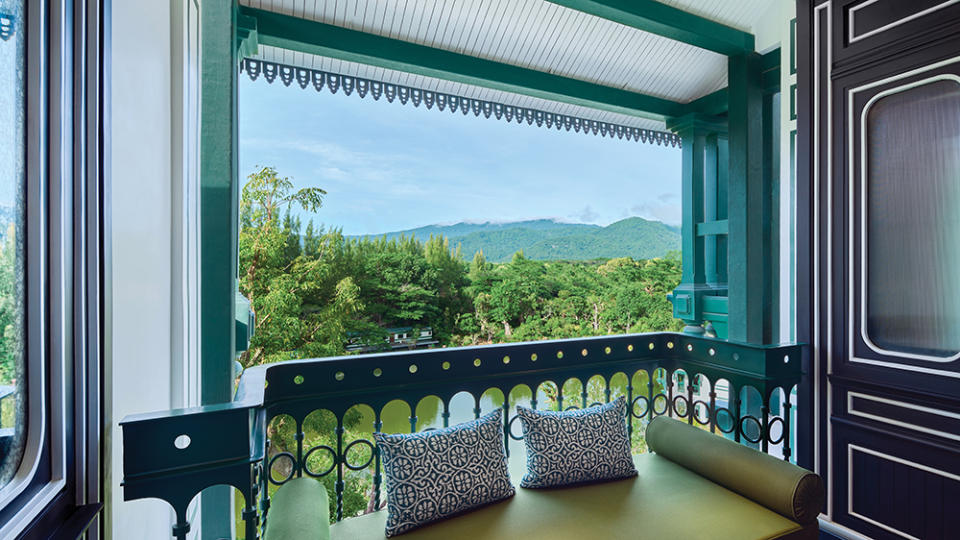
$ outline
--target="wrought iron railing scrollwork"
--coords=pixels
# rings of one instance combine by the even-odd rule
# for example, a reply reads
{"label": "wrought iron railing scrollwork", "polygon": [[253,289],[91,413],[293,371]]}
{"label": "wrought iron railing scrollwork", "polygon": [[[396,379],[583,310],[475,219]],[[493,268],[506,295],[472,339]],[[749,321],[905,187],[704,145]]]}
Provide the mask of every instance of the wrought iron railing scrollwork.
{"label": "wrought iron railing scrollwork", "polygon": [[[183,539],[189,527],[185,515],[187,505],[205,486],[231,484],[243,493],[246,538],[257,538],[267,526],[272,492],[292,479],[305,476],[327,482],[333,492],[331,520],[380,509],[384,505],[382,465],[372,434],[376,431],[408,432],[445,427],[502,406],[504,413],[504,444],[514,460],[522,449],[522,436],[514,404],[542,409],[569,410],[607,402],[622,396],[628,401],[628,430],[636,451],[644,451],[643,430],[652,417],[666,414],[764,451],[792,459],[793,392],[800,379],[800,345],[754,346],[673,333],[659,333],[401,352],[286,362],[249,369],[244,373],[236,401],[226,405],[132,417],[124,420],[124,499],[156,497],[166,500],[177,510],[178,524],[173,535]],[[179,452],[170,442],[183,433],[192,439],[191,447]]]}

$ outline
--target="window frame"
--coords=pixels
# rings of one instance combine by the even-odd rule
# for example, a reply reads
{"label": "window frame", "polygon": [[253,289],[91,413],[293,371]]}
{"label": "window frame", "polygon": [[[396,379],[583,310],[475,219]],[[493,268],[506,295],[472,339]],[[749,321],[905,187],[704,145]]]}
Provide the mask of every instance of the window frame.
{"label": "window frame", "polygon": [[53,0],[46,2],[26,2],[26,98],[25,317],[25,354],[27,369],[27,442],[21,463],[12,480],[0,489],[0,538],[23,537],[79,536],[85,529],[91,539],[100,536],[96,518],[100,510],[101,466],[100,433],[103,419],[100,392],[104,265],[104,155],[104,84],[109,69],[103,62],[106,39],[108,0],[81,1]]}

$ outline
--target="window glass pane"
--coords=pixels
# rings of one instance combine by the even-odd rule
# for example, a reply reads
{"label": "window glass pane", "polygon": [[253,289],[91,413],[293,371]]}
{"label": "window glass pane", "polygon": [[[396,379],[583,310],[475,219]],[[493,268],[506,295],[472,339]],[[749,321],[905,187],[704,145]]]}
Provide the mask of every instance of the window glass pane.
{"label": "window glass pane", "polygon": [[24,0],[0,0],[0,488],[14,476],[22,457],[26,431],[26,375],[24,353],[24,196],[25,174],[25,62]]}
{"label": "window glass pane", "polygon": [[869,109],[865,131],[867,157],[865,161],[867,277],[866,313],[867,335],[874,345],[885,350],[948,358],[960,350],[960,185],[960,84],[953,80],[939,80],[881,98]]}

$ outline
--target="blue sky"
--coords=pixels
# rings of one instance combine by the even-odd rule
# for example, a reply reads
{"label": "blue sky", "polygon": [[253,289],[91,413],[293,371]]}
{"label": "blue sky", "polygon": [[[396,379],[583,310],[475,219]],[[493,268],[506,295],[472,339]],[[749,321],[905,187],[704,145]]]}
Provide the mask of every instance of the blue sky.
{"label": "blue sky", "polygon": [[251,80],[242,74],[240,82],[240,171],[242,180],[259,166],[270,165],[299,186],[318,186],[329,192],[314,222],[342,228],[345,234],[380,233],[431,224],[467,221],[513,221],[541,218],[605,225],[633,215],[677,225],[680,219],[680,149],[549,129],[468,115],[456,114],[373,99],[323,92]]}

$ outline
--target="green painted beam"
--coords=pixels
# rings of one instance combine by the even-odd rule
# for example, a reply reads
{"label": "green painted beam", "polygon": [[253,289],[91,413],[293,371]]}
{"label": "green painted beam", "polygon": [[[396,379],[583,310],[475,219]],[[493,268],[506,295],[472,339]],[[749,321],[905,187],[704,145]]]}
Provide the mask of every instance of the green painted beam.
{"label": "green painted beam", "polygon": [[755,40],[752,34],[730,27],[714,21],[653,0],[548,0],[552,3],[616,22],[628,26],[725,55],[734,55],[754,52]]}
{"label": "green painted beam", "polygon": [[686,114],[695,113],[711,116],[720,115],[727,112],[729,105],[727,87],[697,99],[683,106]]}
{"label": "green painted beam", "polygon": [[713,221],[708,221],[697,224],[697,236],[720,235],[728,234],[728,220],[717,220]]}
{"label": "green painted beam", "polygon": [[686,105],[665,99],[448,51],[249,7],[240,6],[240,15],[256,18],[257,44],[329,57],[520,94],[657,120],[680,116],[686,113]]}

